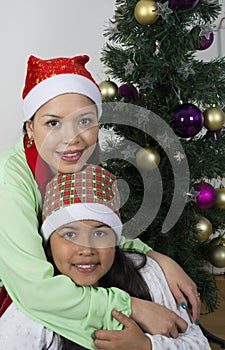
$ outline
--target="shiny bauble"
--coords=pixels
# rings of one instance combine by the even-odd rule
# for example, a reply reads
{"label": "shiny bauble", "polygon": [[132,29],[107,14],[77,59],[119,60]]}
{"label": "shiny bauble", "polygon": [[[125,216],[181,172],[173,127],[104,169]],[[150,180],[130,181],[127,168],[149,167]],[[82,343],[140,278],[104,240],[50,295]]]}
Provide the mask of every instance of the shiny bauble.
{"label": "shiny bauble", "polygon": [[138,22],[143,25],[146,25],[153,24],[157,21],[158,17],[157,12],[157,6],[155,1],[151,0],[140,0],[136,5],[134,11],[134,16],[137,21]]}
{"label": "shiny bauble", "polygon": [[204,119],[203,115],[199,108],[194,105],[190,103],[179,104],[171,113],[172,117],[172,123],[174,131],[177,135],[183,138],[187,138],[195,136],[202,128]]}
{"label": "shiny bauble", "polygon": [[204,217],[200,217],[195,225],[195,228],[197,232],[196,238],[198,239],[196,240],[202,241],[207,240],[212,233],[212,225],[210,221],[206,218]]}
{"label": "shiny bauble", "polygon": [[210,248],[208,252],[208,259],[211,264],[215,267],[220,268],[224,268],[225,266],[225,246],[222,244],[218,244],[220,245],[216,245]]}
{"label": "shiny bauble", "polygon": [[198,4],[199,0],[169,0],[169,6],[170,8],[179,9],[191,9],[193,8]]}
{"label": "shiny bauble", "polygon": [[118,87],[114,82],[110,81],[110,78],[106,78],[106,80],[101,82],[100,81],[99,87],[102,97],[103,102],[108,101],[115,99],[118,95]]}
{"label": "shiny bauble", "polygon": [[196,202],[195,204],[198,209],[203,210],[207,209],[213,206],[216,200],[216,191],[212,185],[203,181],[199,182],[201,183],[196,183],[194,186],[194,190],[198,192],[200,192],[199,193],[196,198]]}
{"label": "shiny bauble", "polygon": [[216,200],[214,206],[217,208],[221,209],[225,209],[225,188],[221,186],[220,188],[216,188],[215,191],[216,189]]}
{"label": "shiny bauble", "polygon": [[215,246],[221,245],[225,246],[225,238],[221,236],[218,236],[214,238],[208,243],[207,247],[208,245],[208,251]]}
{"label": "shiny bauble", "polygon": [[120,97],[123,97],[129,100],[131,100],[136,101],[138,98],[138,93],[137,88],[130,84],[121,84],[123,85],[119,86],[118,92]]}
{"label": "shiny bauble", "polygon": [[216,131],[222,129],[222,128],[225,123],[225,114],[219,107],[214,104],[212,106],[207,109],[203,112],[204,120],[204,125],[208,130],[212,131]]}
{"label": "shiny bauble", "polygon": [[200,36],[201,29],[199,26],[195,26],[191,31],[190,33],[191,39],[195,49],[198,50],[204,50],[211,46],[214,40],[214,33],[212,32],[210,32],[209,37],[208,39],[205,35]]}
{"label": "shiny bauble", "polygon": [[140,148],[136,154],[136,161],[137,167],[143,170],[153,170],[157,168],[160,162],[160,157],[159,153],[153,148],[148,146],[144,148]]}

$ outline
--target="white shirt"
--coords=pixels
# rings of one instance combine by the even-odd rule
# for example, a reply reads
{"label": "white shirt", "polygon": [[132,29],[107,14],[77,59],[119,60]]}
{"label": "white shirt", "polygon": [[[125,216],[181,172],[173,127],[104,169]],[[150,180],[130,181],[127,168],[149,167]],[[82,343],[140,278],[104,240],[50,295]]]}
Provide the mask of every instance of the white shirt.
{"label": "white shirt", "polygon": [[[170,290],[163,272],[157,263],[152,258],[147,258],[147,261],[145,265],[140,271],[149,287],[151,297],[153,302],[163,305],[176,313],[188,322],[188,327],[185,333],[181,333],[176,339],[160,335],[154,335],[146,334],[150,339],[152,343],[152,350],[210,350],[210,347],[207,339],[203,334],[200,328],[191,322],[186,310],[178,306]],[[60,337],[56,335],[53,338],[53,332],[40,324],[32,320],[19,310],[13,302],[0,319],[0,350],[41,350],[44,345],[50,345],[49,350],[61,350]],[[136,254],[129,255],[135,263],[140,263],[140,256]]]}

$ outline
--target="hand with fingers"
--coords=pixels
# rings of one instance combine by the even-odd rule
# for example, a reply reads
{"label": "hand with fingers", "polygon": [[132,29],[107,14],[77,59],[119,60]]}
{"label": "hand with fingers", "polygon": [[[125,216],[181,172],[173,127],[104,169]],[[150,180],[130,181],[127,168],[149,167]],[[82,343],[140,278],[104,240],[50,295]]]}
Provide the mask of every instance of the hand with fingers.
{"label": "hand with fingers", "polygon": [[97,349],[112,350],[118,349],[123,350],[135,350],[139,349],[144,350],[152,350],[151,340],[150,340],[136,323],[135,321],[121,313],[114,310],[112,312],[113,317],[119,321],[124,326],[123,330],[113,330],[115,331],[100,330],[96,331],[96,337],[94,343]]}
{"label": "hand with fingers", "polygon": [[150,251],[146,254],[153,259],[159,264],[162,269],[164,273],[171,291],[178,305],[186,309],[189,303],[191,307],[191,315],[193,322],[198,323],[200,312],[201,304],[200,295],[197,291],[197,287],[195,283],[176,262],[169,257],[165,255],[159,253],[155,251]]}
{"label": "hand with fingers", "polygon": [[131,297],[131,306],[132,310],[131,317],[144,331],[149,333],[153,335],[160,334],[168,337],[177,338],[179,333],[185,332],[187,328],[187,323],[184,319],[179,316],[174,312],[163,306],[159,304],[144,300],[133,297]]}

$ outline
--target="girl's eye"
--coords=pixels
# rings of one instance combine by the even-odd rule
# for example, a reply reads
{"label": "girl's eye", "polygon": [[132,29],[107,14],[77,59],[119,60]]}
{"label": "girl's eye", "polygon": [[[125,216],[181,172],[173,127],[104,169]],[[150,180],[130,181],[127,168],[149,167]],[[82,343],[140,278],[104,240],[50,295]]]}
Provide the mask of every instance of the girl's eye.
{"label": "girl's eye", "polygon": [[70,240],[75,238],[76,237],[76,233],[74,232],[67,232],[63,234],[63,237],[67,239],[71,239]]}
{"label": "girl's eye", "polygon": [[95,237],[103,237],[107,235],[108,234],[104,231],[98,230],[99,231],[95,231],[94,234]]}

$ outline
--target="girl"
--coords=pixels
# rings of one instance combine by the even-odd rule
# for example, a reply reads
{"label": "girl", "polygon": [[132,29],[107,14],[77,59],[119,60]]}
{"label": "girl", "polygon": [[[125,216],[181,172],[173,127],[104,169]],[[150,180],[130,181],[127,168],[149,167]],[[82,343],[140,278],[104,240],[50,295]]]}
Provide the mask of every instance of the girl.
{"label": "girl", "polygon": [[[105,288],[116,287],[124,290],[134,297],[156,302],[169,308],[186,320],[188,327],[185,333],[181,334],[175,339],[159,335],[146,334],[137,324],[126,318],[121,320],[125,328],[120,331],[112,331],[109,338],[100,337],[98,333],[94,343],[98,349],[143,350],[159,350],[179,348],[179,350],[206,350],[210,349],[208,342],[199,328],[191,322],[186,311],[177,305],[171,293],[163,273],[159,266],[154,260],[143,255],[135,254],[125,254],[118,246],[122,231],[122,223],[119,217],[118,209],[119,197],[115,177],[104,169],[98,166],[88,166],[84,171],[73,174],[58,174],[47,186],[43,210],[44,220],[42,227],[42,232],[45,244],[52,258],[56,269],[55,273],[66,275],[78,286],[88,287],[97,292],[100,286]],[[86,349],[86,341],[81,336],[76,339],[79,345],[56,334],[30,319],[12,305],[4,314],[1,326],[4,336],[2,349],[6,350],[11,349],[31,349],[71,350]],[[90,330],[94,332],[95,328],[90,326]],[[97,308],[102,309],[101,302]],[[107,306],[112,311],[112,305]],[[119,319],[118,314],[113,314]],[[63,294],[62,299],[67,298]]]}
{"label": "girl", "polygon": [[[101,94],[90,73],[86,70],[85,65],[89,58],[85,55],[71,58],[59,58],[44,60],[31,56],[28,61],[27,73],[23,95],[24,119],[26,134],[16,146],[0,154],[0,194],[2,219],[0,226],[0,275],[3,283],[11,298],[24,313],[41,324],[75,341],[80,337],[86,338],[86,346],[93,347],[89,325],[97,311],[100,317],[93,320],[96,328],[118,329],[119,325],[118,321],[112,318],[108,308],[109,304],[135,319],[142,322],[149,331],[156,333],[160,331],[166,335],[177,336],[177,327],[185,331],[186,325],[177,316],[162,308],[158,310],[156,305],[149,303],[143,307],[142,302],[138,299],[132,299],[126,292],[116,289],[99,289],[97,293],[89,288],[77,288],[66,276],[54,277],[52,265],[47,262],[39,231],[43,193],[47,182],[59,171],[63,173],[81,170],[86,162],[91,162],[90,157],[95,153],[98,134],[98,119],[101,113]],[[151,255],[163,266],[171,288],[179,303],[186,302],[184,295],[188,297],[193,308],[193,319],[199,315],[200,302],[196,292],[196,286],[176,263],[169,258],[155,252],[138,240],[134,240],[123,245]],[[60,295],[67,295],[66,301]],[[100,301],[103,308],[97,307]],[[84,320],[81,329],[80,319]]]}

